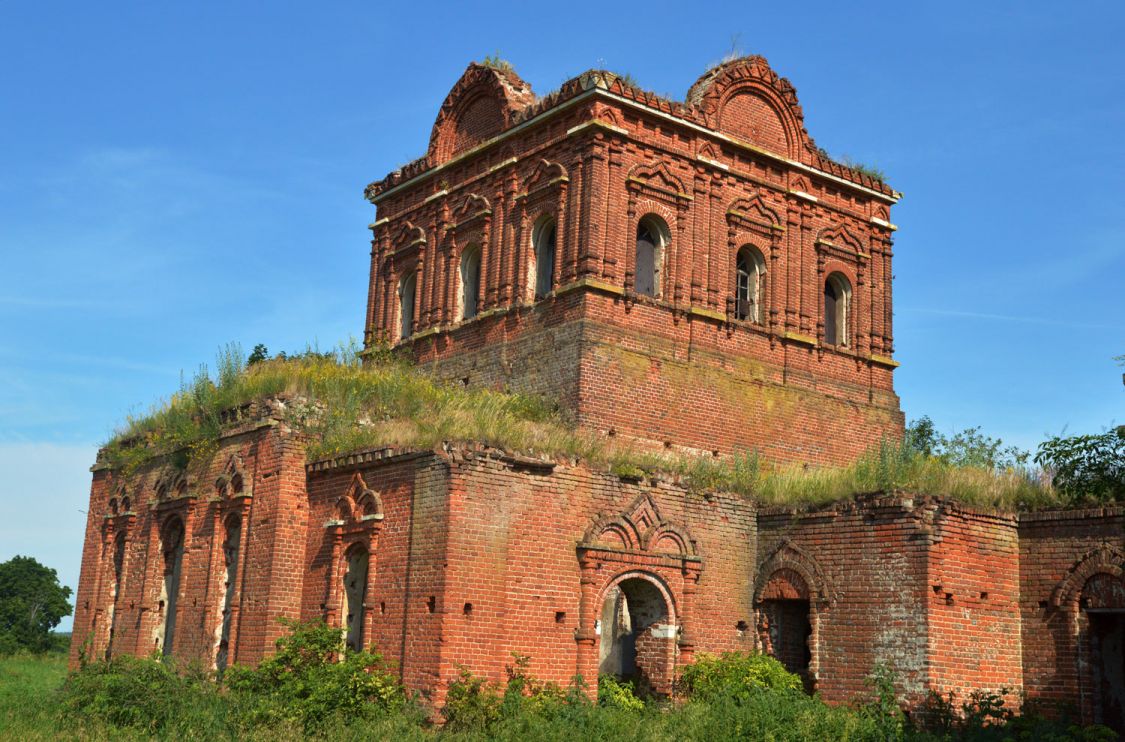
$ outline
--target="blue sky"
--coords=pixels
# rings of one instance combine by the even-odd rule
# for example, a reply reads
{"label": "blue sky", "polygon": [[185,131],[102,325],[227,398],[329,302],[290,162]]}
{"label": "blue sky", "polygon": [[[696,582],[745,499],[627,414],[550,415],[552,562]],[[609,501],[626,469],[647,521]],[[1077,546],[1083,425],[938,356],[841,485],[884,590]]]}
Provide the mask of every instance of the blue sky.
{"label": "blue sky", "polygon": [[1026,448],[1059,431],[1096,432],[1125,419],[1125,387],[1113,356],[1125,353],[1125,24],[1125,3],[982,3],[562,4],[532,11],[529,4],[221,3],[5,3],[0,15],[0,462],[0,561],[20,552],[38,557],[76,585],[92,455],[128,412],[144,411],[229,341],[288,350],[361,336],[372,209],[361,197],[364,185],[423,153],[440,102],[468,63],[498,51],[541,94],[591,66],[632,74],[643,87],[681,99],[693,80],[732,49],[761,54],[797,87],[810,133],[827,151],[880,166],[905,197],[895,209],[897,386],[908,419],[928,413],[944,432],[972,426]]}

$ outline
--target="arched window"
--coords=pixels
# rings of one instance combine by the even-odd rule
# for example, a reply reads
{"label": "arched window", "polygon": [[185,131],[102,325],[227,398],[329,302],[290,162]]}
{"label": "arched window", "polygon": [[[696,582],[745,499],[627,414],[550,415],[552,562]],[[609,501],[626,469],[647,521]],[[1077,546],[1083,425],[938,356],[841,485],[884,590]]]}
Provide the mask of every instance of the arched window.
{"label": "arched window", "polygon": [[219,641],[216,654],[216,669],[221,674],[229,662],[231,624],[239,558],[239,553],[242,529],[242,520],[238,514],[231,514],[225,522],[225,538],[223,544],[225,568],[223,575],[223,599]]}
{"label": "arched window", "polygon": [[161,651],[166,656],[171,655],[173,650],[178,596],[181,574],[185,535],[183,522],[178,516],[172,516],[164,525],[161,536],[161,549],[163,557],[163,578],[161,598],[159,602],[160,608],[163,612]]}
{"label": "arched window", "polygon": [[107,661],[111,659],[113,643],[118,617],[117,609],[122,587],[122,581],[124,574],[124,568],[126,544],[126,537],[124,532],[120,530],[115,537],[113,555],[113,579],[111,599],[109,635],[104,657]]}
{"label": "arched window", "polygon": [[839,273],[832,273],[827,278],[824,287],[824,342],[829,345],[848,346],[850,311],[851,287],[846,277]]}
{"label": "arched window", "polygon": [[657,216],[647,215],[638,223],[636,240],[635,279],[634,287],[637,294],[655,297],[660,295],[661,272],[664,249],[668,242],[668,228]]}
{"label": "arched window", "polygon": [[402,279],[399,288],[399,300],[400,320],[399,324],[400,334],[400,340],[404,340],[410,337],[414,331],[414,317],[416,286],[416,273],[411,272]]}
{"label": "arched window", "polygon": [[466,321],[476,316],[478,312],[478,307],[481,267],[481,254],[478,246],[470,245],[464,252],[461,262],[460,270],[461,288],[461,318]]}
{"label": "arched window", "polygon": [[534,282],[534,299],[543,299],[553,288],[554,278],[554,266],[556,250],[556,224],[554,219],[549,218],[540,222],[533,234],[533,244],[535,264]]}
{"label": "arched window", "polygon": [[736,260],[735,311],[736,319],[759,323],[763,322],[763,278],[765,270],[764,261],[757,249],[750,245],[745,245],[738,251]]}
{"label": "arched window", "polygon": [[363,645],[364,601],[366,594],[369,558],[367,550],[361,545],[357,544],[348,550],[345,557],[347,561],[347,571],[344,576],[346,645],[349,650],[360,651]]}

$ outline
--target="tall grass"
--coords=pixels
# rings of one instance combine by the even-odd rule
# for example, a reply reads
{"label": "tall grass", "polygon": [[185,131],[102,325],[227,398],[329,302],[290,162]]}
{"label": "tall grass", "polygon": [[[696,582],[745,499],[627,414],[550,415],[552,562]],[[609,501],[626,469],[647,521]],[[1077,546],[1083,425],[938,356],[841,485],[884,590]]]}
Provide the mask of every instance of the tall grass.
{"label": "tall grass", "polygon": [[944,457],[928,455],[898,441],[885,441],[846,467],[811,467],[799,465],[769,465],[753,451],[742,451],[726,457],[647,451],[620,439],[607,439],[570,426],[561,413],[541,398],[443,383],[388,355],[364,363],[354,342],[324,353],[312,348],[302,354],[246,365],[241,349],[231,345],[220,352],[214,377],[203,367],[173,395],[142,416],[132,417],[103,450],[108,464],[132,472],[157,456],[171,456],[181,463],[207,460],[217,448],[223,429],[222,411],[256,401],[281,398],[280,408],[288,423],[307,435],[309,457],[322,458],[382,446],[430,449],[447,442],[477,442],[515,452],[581,460],[624,477],[669,476],[695,491],[727,492],[751,498],[765,505],[816,506],[868,492],[902,490],[948,497],[980,508],[1023,509],[1063,505],[1061,497],[1031,469],[956,465]]}

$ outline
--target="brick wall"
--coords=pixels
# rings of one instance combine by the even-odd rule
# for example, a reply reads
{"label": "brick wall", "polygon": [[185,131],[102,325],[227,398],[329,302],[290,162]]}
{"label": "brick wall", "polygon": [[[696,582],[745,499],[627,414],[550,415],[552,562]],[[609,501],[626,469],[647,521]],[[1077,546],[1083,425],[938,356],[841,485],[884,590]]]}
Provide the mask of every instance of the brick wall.
{"label": "brick wall", "polygon": [[[1019,521],[1020,575],[1024,689],[1029,699],[1051,706],[1060,705],[1075,707],[1086,721],[1106,721],[1100,699],[1095,658],[1091,656],[1091,611],[1110,611],[1102,615],[1110,617],[1125,609],[1125,596],[1120,594],[1125,560],[1122,535],[1125,530],[1125,508],[1109,507],[1022,514]],[[1117,586],[1118,594],[1104,594],[1101,583],[1106,579]]]}

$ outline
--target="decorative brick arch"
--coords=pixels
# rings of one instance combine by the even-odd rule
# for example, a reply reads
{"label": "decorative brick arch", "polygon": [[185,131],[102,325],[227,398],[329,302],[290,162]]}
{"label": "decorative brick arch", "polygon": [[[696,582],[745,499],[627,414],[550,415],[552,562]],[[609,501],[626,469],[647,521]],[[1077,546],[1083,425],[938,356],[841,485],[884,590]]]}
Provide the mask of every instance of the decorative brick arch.
{"label": "decorative brick arch", "polygon": [[1107,543],[1089,551],[1072,566],[1053,591],[1050,602],[1053,607],[1077,610],[1087,583],[1093,578],[1099,575],[1105,575],[1121,580],[1125,574],[1125,552]]}
{"label": "decorative brick arch", "polygon": [[[688,91],[687,100],[708,127],[722,130],[774,150],[781,150],[779,154],[790,156],[800,149],[805,149],[811,141],[804,125],[803,112],[798,102],[795,89],[787,79],[779,77],[769,66],[764,57],[754,55],[735,59],[712,68],[697,80]],[[732,107],[746,101],[752,102],[761,116],[768,118],[771,111],[776,117],[784,137],[783,143],[764,133],[759,134],[729,120]]]}
{"label": "decorative brick arch", "polygon": [[379,493],[368,487],[361,473],[356,472],[334,506],[334,518],[325,523],[326,535],[331,541],[331,556],[327,573],[328,581],[324,606],[326,622],[336,627],[346,615],[346,594],[342,588],[348,567],[348,555],[361,548],[367,553],[366,585],[362,593],[366,596],[359,621],[363,645],[367,645],[370,631],[369,600],[373,594],[376,571],[376,550],[384,516],[382,499]]}
{"label": "decorative brick arch", "polygon": [[1053,590],[1049,602],[1052,608],[1060,612],[1063,619],[1059,627],[1062,634],[1056,638],[1074,647],[1075,666],[1073,670],[1077,674],[1078,698],[1082,719],[1093,721],[1100,719],[1101,695],[1097,670],[1098,659],[1093,649],[1094,634],[1090,612],[1117,611],[1125,610],[1125,551],[1108,543],[1103,543],[1085,553],[1066,573]]}
{"label": "decorative brick arch", "polygon": [[809,690],[815,690],[819,679],[821,618],[835,601],[834,592],[825,574],[815,559],[793,542],[785,540],[776,547],[760,565],[755,582],[753,601],[757,629],[759,649],[771,654],[777,654],[772,644],[767,606],[776,601],[808,601],[808,634],[807,643],[808,659],[806,683]]}
{"label": "decorative brick arch", "polygon": [[827,577],[815,559],[796,544],[787,539],[776,546],[760,564],[755,582],[754,595],[754,603],[757,604],[766,598],[771,581],[775,573],[785,570],[793,572],[803,580],[808,594],[801,596],[826,608],[835,602],[836,597]]}
{"label": "decorative brick arch", "polygon": [[597,673],[599,638],[595,623],[608,593],[616,585],[633,577],[653,582],[665,597],[668,623],[675,630],[675,636],[664,637],[676,641],[669,665],[660,671],[661,681],[670,684],[676,665],[690,662],[695,651],[691,636],[691,618],[695,592],[703,564],[695,541],[688,530],[664,518],[654,498],[647,493],[639,496],[622,512],[597,518],[587,530],[576,550],[581,570],[580,624],[574,636],[578,645],[578,674],[588,678]]}
{"label": "decorative brick arch", "polygon": [[535,100],[531,87],[512,71],[475,63],[471,63],[447,96],[440,109],[432,130],[427,158],[431,166],[435,166],[496,136],[513,124],[518,114]]}

